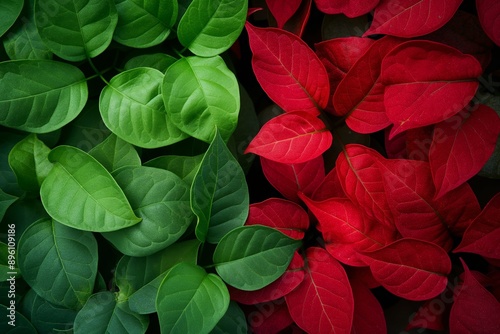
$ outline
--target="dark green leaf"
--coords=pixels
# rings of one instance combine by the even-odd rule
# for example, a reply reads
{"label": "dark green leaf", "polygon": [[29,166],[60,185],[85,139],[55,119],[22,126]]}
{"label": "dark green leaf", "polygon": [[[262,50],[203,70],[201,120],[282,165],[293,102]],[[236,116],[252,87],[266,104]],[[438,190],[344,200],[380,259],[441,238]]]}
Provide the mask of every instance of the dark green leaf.
{"label": "dark green leaf", "polygon": [[0,220],[1,222],[8,208],[17,200],[17,197],[10,195],[6,193],[0,188]]}
{"label": "dark green leaf", "polygon": [[2,331],[2,333],[9,334],[37,334],[36,329],[24,315],[14,309],[13,311],[9,310],[6,306],[0,304],[0,328]]}
{"label": "dark green leaf", "polygon": [[0,143],[0,189],[9,194],[17,196],[21,196],[24,192],[18,185],[16,176],[10,167],[8,161],[8,156],[10,152],[17,142],[21,141],[25,135],[20,134],[16,133],[11,133],[6,130],[1,130],[0,134],[1,138]]}
{"label": "dark green leaf", "polygon": [[185,184],[191,185],[194,179],[196,173],[203,158],[203,155],[189,156],[182,156],[171,155],[167,156],[161,156],[151,160],[145,163],[144,165],[147,166],[165,169],[170,171],[177,175],[187,183]]}
{"label": "dark green leaf", "polygon": [[20,14],[23,8],[24,1],[20,0],[3,0],[0,4],[0,36],[2,36],[14,23]]}
{"label": "dark green leaf", "polygon": [[41,202],[38,198],[33,198],[25,197],[17,200],[12,204],[10,206],[6,212],[3,221],[4,225],[0,225],[2,227],[1,232],[7,234],[9,225],[14,224],[17,236],[21,236],[24,231],[33,223],[42,218],[51,218],[46,212]]}
{"label": "dark green leaf", "polygon": [[102,142],[89,151],[89,154],[102,164],[109,172],[111,172],[121,167],[128,166],[140,166],[141,162],[140,158],[135,148],[129,143],[121,139],[112,133]]}
{"label": "dark green leaf", "polygon": [[244,334],[248,333],[248,327],[245,314],[241,309],[235,301],[231,301],[228,309],[221,320],[217,324],[210,334],[225,334],[229,333],[234,334]]}
{"label": "dark green leaf", "polygon": [[20,274],[16,261],[17,256],[15,246],[15,234],[11,234],[13,235],[12,240],[7,239],[10,245],[10,247],[6,244],[0,241],[0,281],[5,282],[13,277],[18,277]]}
{"label": "dark green leaf", "polygon": [[134,68],[145,67],[150,67],[158,70],[164,74],[168,67],[174,63],[177,59],[169,55],[162,53],[154,53],[152,54],[146,54],[137,56],[132,58],[128,60],[124,66],[124,70],[129,70]]}

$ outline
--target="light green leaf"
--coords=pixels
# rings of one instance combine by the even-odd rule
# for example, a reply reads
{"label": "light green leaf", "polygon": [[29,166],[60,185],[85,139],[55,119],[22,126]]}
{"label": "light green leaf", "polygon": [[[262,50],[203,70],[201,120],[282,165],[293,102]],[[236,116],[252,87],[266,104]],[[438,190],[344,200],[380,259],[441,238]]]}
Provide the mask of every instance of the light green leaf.
{"label": "light green leaf", "polygon": [[141,160],[135,148],[129,143],[112,134],[102,142],[89,151],[89,154],[102,164],[109,172],[111,172],[121,167],[128,166],[141,166]]}
{"label": "light green leaf", "polygon": [[2,333],[7,334],[38,334],[35,328],[27,318],[21,313],[14,309],[14,314],[4,305],[0,305],[0,326],[3,330]]}
{"label": "light green leaf", "polygon": [[177,176],[171,172],[162,169],[140,166],[142,167],[124,167],[112,175],[123,190],[137,216],[143,218],[140,223],[130,227],[116,231],[101,234],[123,254],[133,256],[145,256],[150,255],[170,245],[179,239],[184,233],[193,220],[194,216],[190,208],[189,197],[189,187]]}
{"label": "light green leaf", "polygon": [[88,95],[87,86],[84,75],[77,67],[61,62],[46,60],[20,60],[0,62],[0,110],[0,125],[2,125],[20,130],[37,133],[44,133],[56,130],[67,124],[77,116],[83,108],[87,100]]}
{"label": "light green leaf", "polygon": [[0,242],[0,282],[6,282],[9,278],[9,281],[12,277],[16,277],[20,276],[20,274],[16,261],[17,256],[15,246],[15,233],[11,240],[7,239],[10,244],[10,248],[6,243]]}
{"label": "light green leaf", "polygon": [[10,195],[6,193],[0,188],[0,220],[1,222],[8,208],[17,200],[17,197],[15,196]]}
{"label": "light green leaf", "polygon": [[97,272],[98,255],[97,250],[97,243],[92,233],[70,228],[49,219],[42,219],[29,227],[20,238],[18,245],[18,264],[24,279],[36,293],[46,300],[54,304],[68,308],[75,309],[80,309],[92,293]]}
{"label": "light green leaf", "polygon": [[244,334],[248,333],[248,327],[245,314],[235,301],[231,301],[228,309],[221,320],[218,322],[214,329],[209,333],[214,334],[225,334],[229,333],[236,334]]}
{"label": "light green leaf", "polygon": [[112,292],[98,292],[90,297],[84,307],[80,310],[75,319],[74,326],[74,334],[104,333],[137,334],[145,333],[149,325],[149,320],[148,316],[140,315],[133,312],[129,309],[127,303],[117,303],[115,296]]}
{"label": "light green leaf", "polygon": [[203,268],[195,265],[184,263],[180,263],[171,269],[165,277],[160,286],[156,300],[156,306],[161,329],[162,333],[209,333],[215,326],[225,313],[229,305],[229,293],[225,285],[219,277],[213,274],[207,274]]}
{"label": "light green leaf", "polygon": [[164,74],[168,67],[174,63],[177,59],[169,55],[162,53],[153,53],[151,54],[147,54],[136,56],[130,59],[125,63],[124,68],[125,70],[129,70],[134,68],[145,67],[150,67],[158,70]]}
{"label": "light green leaf", "polygon": [[42,184],[40,194],[44,206],[51,217],[65,225],[86,231],[105,232],[117,230],[137,224],[141,219],[136,217],[126,197],[121,189],[108,171],[90,155],[76,148],[68,146],[58,146],[49,153],[49,160],[55,164]]}
{"label": "light green leaf", "polygon": [[216,126],[218,128],[224,141],[227,141],[237,125],[240,103],[238,83],[234,74],[229,70],[221,57],[217,56],[210,58],[190,57],[182,58],[169,67],[165,74],[163,82],[163,97],[167,114],[175,124],[184,132],[207,143],[212,141]]}
{"label": "light green leaf", "polygon": [[172,172],[177,175],[189,185],[191,185],[193,181],[200,164],[203,158],[203,155],[189,156],[184,156],[171,155],[167,156],[160,156],[149,161],[144,164],[146,166],[161,168]]}
{"label": "light green leaf", "polygon": [[159,44],[167,38],[177,18],[178,8],[177,0],[115,0],[116,7],[119,18],[118,24],[115,31],[114,38],[117,42],[130,47],[145,48]]}
{"label": "light green leaf", "polygon": [[24,1],[20,0],[3,0],[0,4],[0,36],[2,36],[14,23],[20,14],[23,8]]}
{"label": "light green leaf", "polygon": [[38,31],[41,37],[44,42],[52,52],[61,58],[70,61],[79,61],[89,58],[95,57],[102,53],[109,45],[112,39],[114,30],[117,24],[118,18],[113,0],[37,0],[35,3],[35,19]]}
{"label": "light green leaf", "polygon": [[248,4],[248,0],[193,0],[180,20],[177,33],[179,41],[193,53],[200,56],[207,57],[218,55],[225,51],[232,46],[241,33],[247,16]]}
{"label": "light green leaf", "polygon": [[295,250],[301,245],[301,241],[295,240],[272,228],[258,225],[252,225],[238,228],[230,232],[221,239],[214,252],[213,259],[217,273],[222,277],[225,282],[239,289],[250,291],[261,289],[274,281],[283,274],[291,261]]}
{"label": "light green leaf", "polygon": [[198,239],[203,242],[217,243],[229,231],[244,224],[248,215],[249,195],[244,173],[240,166],[226,146],[218,132],[217,132],[212,143],[206,153],[191,186],[191,206],[198,219],[195,232]]}
{"label": "light green leaf", "polygon": [[106,87],[102,90],[100,98],[100,111],[105,124],[114,133],[119,137],[137,146],[145,148],[155,148],[172,144],[188,137],[170,121],[166,113],[161,94],[161,86],[164,74],[153,68],[136,68],[121,73],[114,77]]}

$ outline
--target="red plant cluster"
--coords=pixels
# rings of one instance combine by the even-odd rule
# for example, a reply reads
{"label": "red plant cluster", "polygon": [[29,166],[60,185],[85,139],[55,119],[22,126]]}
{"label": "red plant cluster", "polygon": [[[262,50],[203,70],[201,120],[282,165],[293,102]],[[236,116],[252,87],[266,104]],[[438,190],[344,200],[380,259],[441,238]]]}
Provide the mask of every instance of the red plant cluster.
{"label": "red plant cluster", "polygon": [[[500,329],[500,193],[482,208],[467,181],[479,172],[494,151],[500,131],[500,119],[495,111],[475,98],[479,81],[491,59],[491,47],[500,45],[500,1],[476,0],[478,17],[458,10],[462,0],[404,0],[344,1],[314,0],[315,6],[324,13],[355,17],[372,12],[373,21],[362,37],[337,38],[317,43],[314,51],[301,38],[312,4],[311,0],[280,1],[266,0],[278,28],[258,28],[250,23],[246,24],[252,56],[253,71],[262,89],[285,113],[267,121],[245,151],[259,155],[265,177],[286,199],[273,198],[251,205],[247,223],[271,226],[296,239],[305,239],[311,230],[318,231],[318,240],[297,252],[285,274],[265,289],[251,292],[231,289],[231,298],[249,306],[250,322],[255,333],[272,333],[287,329],[312,333],[386,333],[383,309],[371,290],[380,285],[395,296],[424,303],[407,328],[448,329],[450,333],[494,333]],[[385,132],[385,148],[377,150],[360,144],[346,142],[338,128],[344,122],[351,131],[363,134]],[[323,156],[333,141],[341,142],[342,149],[332,169],[325,174]],[[470,252],[490,263],[486,273],[471,270],[459,256]],[[464,273],[459,277],[451,270]]]}

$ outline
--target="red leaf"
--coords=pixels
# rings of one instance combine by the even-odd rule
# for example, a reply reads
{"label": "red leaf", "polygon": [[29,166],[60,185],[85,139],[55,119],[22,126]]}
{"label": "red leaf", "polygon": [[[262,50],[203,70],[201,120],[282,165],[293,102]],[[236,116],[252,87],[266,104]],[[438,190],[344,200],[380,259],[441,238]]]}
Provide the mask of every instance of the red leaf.
{"label": "red leaf", "polygon": [[439,43],[427,41],[408,41],[394,48],[384,59],[382,63],[382,81],[386,88],[384,94],[384,101],[388,118],[394,125],[391,131],[390,138],[399,133],[408,129],[434,124],[449,118],[464,108],[474,96],[478,86],[477,77],[481,75],[482,71],[481,65],[473,56],[465,55],[453,48]]}
{"label": "red leaf", "polygon": [[481,24],[483,28],[486,33],[491,39],[495,44],[500,46],[500,3],[495,0],[476,0],[476,5],[479,18]]}
{"label": "red leaf", "polygon": [[380,80],[382,59],[396,46],[401,43],[401,39],[390,37],[385,37],[373,43],[369,49],[359,58],[339,84],[333,96],[334,113],[339,116],[348,116],[345,123],[353,130],[360,133],[370,133],[378,131],[390,125],[390,122],[386,115],[384,103],[384,87]]}
{"label": "red leaf", "polygon": [[386,152],[388,157],[392,159],[407,159],[406,140],[406,132],[402,132],[395,136],[389,139],[391,128],[386,128],[384,132],[384,141]]}
{"label": "red leaf", "polygon": [[282,114],[270,120],[261,128],[259,132],[246,149],[245,153],[253,153],[271,160],[283,163],[290,164],[302,163],[313,159],[319,156],[330,147],[333,138],[323,122],[315,116],[307,112],[297,112]]}
{"label": "red leaf", "polygon": [[322,12],[326,14],[343,14],[351,18],[357,17],[368,13],[376,7],[381,0],[351,1],[353,0],[338,0],[334,1],[328,0],[315,0],[316,5],[318,9]]}
{"label": "red leaf", "polygon": [[275,300],[275,301],[258,304],[251,307],[242,306],[245,311],[246,311],[248,322],[251,328],[251,332],[257,334],[264,334],[277,333],[294,323],[288,311],[288,309],[284,299]]}
{"label": "red leaf", "polygon": [[373,252],[368,253],[364,253],[366,260],[370,267],[375,278],[390,292],[400,297],[410,300],[426,300],[434,297],[443,291],[447,284],[447,276],[451,270],[451,262],[445,250],[434,244],[415,239],[404,238]]}
{"label": "red leaf", "polygon": [[276,300],[286,295],[296,288],[304,279],[305,273],[303,269],[304,265],[304,261],[300,255],[296,252],[290,264],[285,272],[281,277],[264,288],[254,291],[248,291],[240,290],[230,286],[228,288],[232,300],[234,300],[242,304],[251,305]]}
{"label": "red leaf", "polygon": [[247,22],[246,27],[248,32],[250,47],[253,53],[252,64],[255,76],[263,89],[274,102],[287,112],[298,111],[307,111],[315,115],[319,113],[319,109],[324,108],[327,104],[330,92],[328,76],[323,64],[309,46],[297,36],[289,32],[275,28],[257,28]]}
{"label": "red leaf", "polygon": [[306,250],[307,265],[305,278],[299,286],[285,297],[286,302],[288,306],[290,314],[297,325],[310,334],[319,333],[350,333],[352,324],[354,307],[353,297],[348,278],[342,266],[323,249],[315,247],[311,247]]}
{"label": "red leaf", "polygon": [[376,7],[372,23],[369,29],[365,32],[364,36],[376,34],[385,34],[395,36],[408,38],[425,35],[438,29],[450,20],[461,4],[463,0],[401,0],[397,1],[387,0],[381,0],[379,5]]}
{"label": "red leaf", "polygon": [[351,282],[354,301],[354,312],[353,325],[351,334],[363,334],[367,333],[376,334],[378,333],[383,334],[387,334],[386,322],[383,310],[379,302],[367,286],[360,282],[355,280]]}
{"label": "red leaf", "polygon": [[338,197],[343,198],[347,198],[343,190],[335,167],[324,177],[324,178],[320,184],[315,190],[310,197],[308,193],[303,193],[310,198],[315,201],[320,201],[332,198]]}
{"label": "red leaf", "polygon": [[478,282],[474,276],[469,270],[463,259],[462,262],[465,272],[463,285],[455,300],[450,313],[450,334],[469,333],[497,333],[500,326],[500,302]]}
{"label": "red leaf", "polygon": [[303,0],[299,8],[295,13],[286,23],[283,28],[288,31],[300,37],[302,36],[310,15],[312,3],[312,0]]}
{"label": "red leaf", "polygon": [[433,131],[434,127],[432,126],[425,126],[427,127],[422,127],[410,129],[406,131],[406,147],[407,155],[408,159],[414,160],[425,161],[429,161],[429,151],[432,144]]}
{"label": "red leaf", "polygon": [[[434,298],[428,301],[427,301],[420,307],[411,320],[405,330],[409,331],[416,328],[424,328],[438,331],[442,331],[445,329],[444,320],[444,313],[446,304],[443,303],[440,298]],[[439,312],[434,312],[436,307],[440,307],[436,310]]]}
{"label": "red leaf", "polygon": [[463,112],[455,116],[456,120],[447,120],[436,125],[435,127],[433,141],[430,151],[430,163],[433,179],[436,186],[436,198],[439,198],[451,190],[456,188],[478,173],[494,151],[497,142],[497,138],[500,133],[500,119],[495,111],[491,108],[485,105],[479,105],[478,108],[470,113]]}
{"label": "red leaf", "polygon": [[295,202],[299,202],[299,198],[296,192],[300,191],[309,196],[322,181],[325,176],[324,164],[322,155],[303,163],[291,164],[285,164],[267,159],[261,157],[261,164],[264,175],[271,185],[281,193],[286,198]]}
{"label": "red leaf", "polygon": [[292,238],[299,240],[303,239],[305,232],[309,227],[309,217],[306,211],[299,205],[284,199],[276,198],[271,198],[262,202],[250,204],[248,217],[245,225],[263,225],[274,228],[287,235]]}
{"label": "red leaf", "polygon": [[302,0],[265,0],[271,13],[276,20],[278,28],[282,29],[284,25],[294,14],[300,6]]}

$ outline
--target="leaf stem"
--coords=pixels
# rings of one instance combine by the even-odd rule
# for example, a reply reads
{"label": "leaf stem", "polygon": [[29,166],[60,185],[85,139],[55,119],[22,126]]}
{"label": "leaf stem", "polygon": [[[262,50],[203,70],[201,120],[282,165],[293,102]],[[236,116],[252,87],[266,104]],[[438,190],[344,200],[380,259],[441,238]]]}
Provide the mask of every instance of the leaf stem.
{"label": "leaf stem", "polygon": [[95,65],[91,59],[92,58],[87,58],[90,65],[96,74],[90,77],[89,79],[96,77],[100,77],[100,78],[106,85],[110,85],[110,84],[106,78],[104,78],[103,73],[104,73],[114,68],[112,67],[110,67],[106,69],[103,71],[99,71],[99,70]]}

